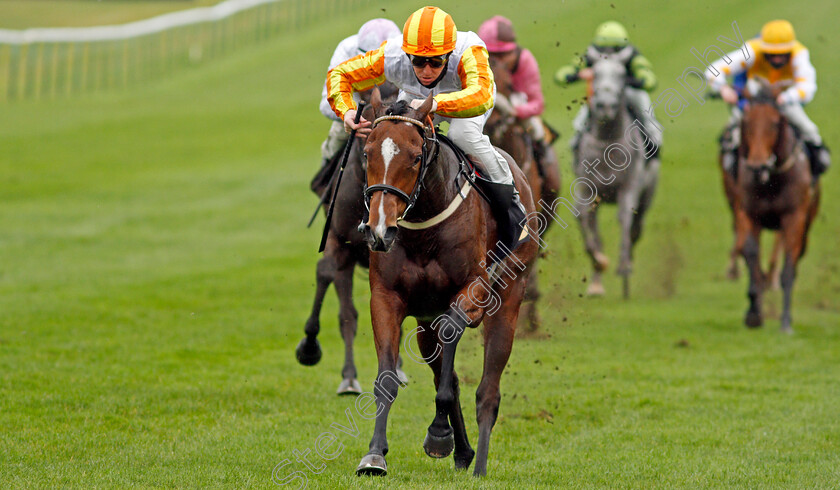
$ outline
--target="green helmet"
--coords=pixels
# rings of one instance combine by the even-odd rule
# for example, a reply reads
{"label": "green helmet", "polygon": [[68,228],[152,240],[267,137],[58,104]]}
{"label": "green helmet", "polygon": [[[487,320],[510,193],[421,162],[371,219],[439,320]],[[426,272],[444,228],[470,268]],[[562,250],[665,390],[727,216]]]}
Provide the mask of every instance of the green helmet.
{"label": "green helmet", "polygon": [[627,31],[623,25],[615,21],[607,21],[602,24],[596,29],[595,36],[593,43],[596,47],[616,47],[620,48],[626,46],[629,41]]}

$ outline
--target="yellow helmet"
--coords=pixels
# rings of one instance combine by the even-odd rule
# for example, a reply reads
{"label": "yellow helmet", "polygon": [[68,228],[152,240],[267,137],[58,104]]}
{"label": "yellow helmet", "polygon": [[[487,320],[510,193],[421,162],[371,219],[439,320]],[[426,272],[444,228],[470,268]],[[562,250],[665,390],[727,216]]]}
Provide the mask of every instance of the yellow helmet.
{"label": "yellow helmet", "polygon": [[426,57],[439,56],[455,50],[457,33],[455,24],[451,16],[443,10],[436,7],[427,6],[416,11],[407,19],[403,31],[403,51],[409,54]]}
{"label": "yellow helmet", "polygon": [[783,20],[775,20],[767,23],[762,27],[761,34],[761,47],[764,52],[770,54],[781,54],[788,53],[792,51],[796,41],[794,29],[790,22]]}

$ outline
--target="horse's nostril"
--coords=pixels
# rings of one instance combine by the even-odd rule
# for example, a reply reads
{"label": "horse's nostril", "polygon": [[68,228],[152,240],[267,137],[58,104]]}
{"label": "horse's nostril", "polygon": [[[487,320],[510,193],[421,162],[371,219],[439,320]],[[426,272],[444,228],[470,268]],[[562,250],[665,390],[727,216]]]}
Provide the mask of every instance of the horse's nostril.
{"label": "horse's nostril", "polygon": [[396,226],[389,226],[386,230],[383,239],[384,243],[389,246],[393,243],[396,237],[398,229]]}

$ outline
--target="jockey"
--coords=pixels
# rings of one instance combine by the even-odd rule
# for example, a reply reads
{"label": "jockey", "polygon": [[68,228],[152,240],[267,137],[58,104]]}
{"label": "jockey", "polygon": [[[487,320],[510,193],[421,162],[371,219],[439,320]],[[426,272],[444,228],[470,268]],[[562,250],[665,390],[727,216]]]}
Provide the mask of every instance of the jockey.
{"label": "jockey", "polygon": [[[575,56],[571,64],[563,66],[556,72],[554,80],[559,85],[564,86],[582,79],[591,82],[593,74],[591,68],[598,59],[609,57],[615,58],[625,65],[627,72],[627,86],[625,93],[628,105],[634,117],[638,118],[656,149],[651,158],[656,158],[662,143],[661,127],[652,111],[649,93],[655,88],[657,81],[650,62],[630,43],[626,29],[619,22],[610,21],[602,23],[596,30],[595,38],[582,56]],[[583,105],[574,120],[573,125],[576,133],[571,143],[572,148],[576,149],[581,134],[586,128],[589,114],[588,105]]]}
{"label": "jockey", "polygon": [[[330,61],[329,69],[333,68],[339,64],[362,53],[376,49],[387,39],[391,37],[399,36],[401,32],[399,28],[393,21],[382,18],[378,18],[369,21],[362,25],[358,33],[346,38],[339,43]],[[321,145],[322,159],[322,166],[331,160],[341,149],[348,139],[348,135],[344,130],[343,122],[334,113],[327,98],[327,86],[325,82],[322,90],[320,106],[320,111],[326,117],[333,120],[326,140]]]}
{"label": "jockey", "polygon": [[[546,132],[541,117],[545,107],[538,64],[533,54],[527,49],[520,47],[516,42],[516,38],[511,21],[505,17],[497,15],[484,22],[478,30],[478,35],[484,42],[491,57],[496,57],[511,70],[513,89],[515,93],[511,101],[514,116],[518,119],[526,122],[526,126],[534,141],[536,154],[541,165],[545,165],[544,159],[547,153]],[[499,105],[496,110],[503,110],[503,106]]]}
{"label": "jockey", "polygon": [[773,86],[785,88],[775,99],[779,110],[798,131],[809,153],[812,174],[815,179],[830,166],[830,155],[822,140],[817,127],[805,113],[803,106],[812,100],[816,91],[816,72],[810,61],[808,49],[796,40],[794,30],[789,21],[775,20],[765,24],[762,28],[760,38],[748,40],[744,46],[749,55],[748,60],[741,48],[716,61],[705,72],[712,91],[719,93],[722,99],[733,106],[733,114],[729,124],[736,129],[732,135],[732,141],[724,145],[724,151],[739,147],[740,135],[737,129],[741,119],[741,110],[737,108],[738,93],[726,83],[726,75],[736,76],[745,72],[748,80],[763,79]]}
{"label": "jockey", "polygon": [[483,134],[483,127],[494,105],[495,86],[485,45],[475,33],[457,31],[451,16],[437,7],[424,7],[413,13],[405,23],[402,39],[392,38],[378,48],[340,64],[329,72],[327,81],[328,97],[335,114],[343,119],[346,132],[355,129],[364,138],[371,130],[371,122],[361,118],[358,126],[354,121],[357,106],[353,98],[354,91],[369,89],[388,80],[400,89],[399,100],[410,101],[411,108],[419,108],[429,94],[434,95],[431,113],[436,114],[435,121],[449,120],[448,137],[467,153],[478,157],[482,164],[482,169],[491,182],[486,189],[491,199],[491,208],[498,225],[499,241],[512,251],[516,245],[524,224],[525,213],[514,185],[513,176],[506,160],[491,145],[488,137]]}

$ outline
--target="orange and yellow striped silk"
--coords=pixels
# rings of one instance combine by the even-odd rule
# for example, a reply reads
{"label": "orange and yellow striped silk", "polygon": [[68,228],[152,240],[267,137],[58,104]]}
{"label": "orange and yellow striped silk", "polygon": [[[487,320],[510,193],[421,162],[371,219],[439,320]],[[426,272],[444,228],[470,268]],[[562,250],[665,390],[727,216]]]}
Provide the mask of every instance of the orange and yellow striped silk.
{"label": "orange and yellow striped silk", "polygon": [[410,54],[422,56],[438,56],[455,50],[457,34],[456,27],[451,17],[444,11],[436,7],[426,7],[416,11],[407,19],[403,31],[403,51]]}
{"label": "orange and yellow striped silk", "polygon": [[465,49],[458,66],[458,73],[463,89],[457,92],[438,94],[435,98],[437,105],[436,113],[446,117],[464,118],[473,117],[483,114],[493,107],[493,91],[494,77],[490,69],[487,51],[483,46],[475,45]]}
{"label": "orange and yellow striped silk", "polygon": [[790,81],[797,82],[794,71],[795,58],[805,47],[797,41],[792,41],[791,56],[791,62],[777,69],[769,63],[764,55],[763,44],[758,40],[750,40],[748,42],[756,54],[754,63],[748,68],[747,73],[748,78],[761,77],[774,84],[780,81]]}
{"label": "orange and yellow striped silk", "polygon": [[384,43],[380,48],[352,58],[340,64],[328,72],[327,79],[327,86],[328,100],[331,107],[338,117],[343,120],[344,114],[350,110],[356,109],[356,104],[352,96],[354,91],[364,91],[385,82],[384,69]]}

